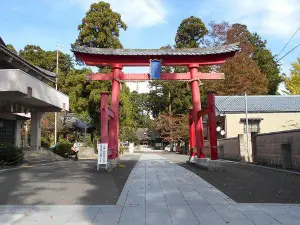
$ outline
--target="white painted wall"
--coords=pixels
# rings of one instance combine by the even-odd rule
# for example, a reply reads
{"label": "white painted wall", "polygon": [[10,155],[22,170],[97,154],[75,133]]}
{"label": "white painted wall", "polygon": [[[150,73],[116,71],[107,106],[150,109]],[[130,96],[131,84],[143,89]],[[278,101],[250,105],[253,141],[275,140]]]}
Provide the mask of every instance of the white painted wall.
{"label": "white painted wall", "polygon": [[[248,114],[248,118],[260,118],[264,119],[260,121],[260,133],[265,133],[281,131],[296,129],[300,128],[300,112],[294,112],[290,113],[250,113]],[[239,135],[237,134],[243,134],[244,124],[240,122],[240,118],[245,118],[245,114],[243,113],[238,113],[234,114],[226,114],[226,136],[227,138],[236,137]]]}
{"label": "white painted wall", "polygon": [[41,81],[20,70],[16,69],[5,69],[0,71],[0,92],[6,92],[11,91],[20,92],[27,95],[28,86],[32,88],[32,97],[47,103],[64,110],[69,111],[69,97],[58,91]]}

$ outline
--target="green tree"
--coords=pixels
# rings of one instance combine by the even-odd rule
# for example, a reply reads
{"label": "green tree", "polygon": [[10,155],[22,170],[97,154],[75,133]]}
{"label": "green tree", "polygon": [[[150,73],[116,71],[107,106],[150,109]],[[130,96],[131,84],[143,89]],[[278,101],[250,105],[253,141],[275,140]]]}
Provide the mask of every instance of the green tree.
{"label": "green tree", "polygon": [[120,139],[123,141],[130,141],[131,136],[132,138],[132,133],[135,133],[136,129],[136,125],[134,119],[134,110],[133,105],[131,101],[131,97],[130,90],[126,84],[124,84],[126,83],[122,84],[122,89],[120,95],[120,111],[119,115],[120,131]]}
{"label": "green tree", "polygon": [[18,53],[12,44],[7,44],[6,47],[11,51],[14,53],[18,54]]}
{"label": "green tree", "polygon": [[279,65],[276,61],[274,56],[273,56],[271,51],[266,47],[267,41],[263,39],[256,33],[251,34],[248,29],[246,25],[238,24],[233,24],[227,33],[227,38],[225,43],[228,44],[236,42],[239,42],[243,53],[247,54],[255,61],[261,72],[263,74],[267,77],[268,82],[267,83],[267,88],[268,90],[266,94],[273,95],[277,94],[278,86],[282,79],[280,73]]}
{"label": "green tree", "polygon": [[[178,81],[157,81],[151,81],[150,84],[151,89],[150,94],[150,105],[152,112],[153,116],[156,117],[161,113],[178,114],[182,114],[187,113],[191,105],[191,92],[187,83]],[[198,48],[204,40],[204,36],[206,35],[208,31],[205,26],[201,19],[193,16],[184,19],[178,27],[175,39],[175,48]],[[161,72],[168,72],[183,73],[188,71],[186,67],[163,67]],[[161,47],[161,49],[171,49],[173,48],[169,45]]]}
{"label": "green tree", "polygon": [[[32,45],[26,45],[23,50],[19,50],[19,55],[34,65],[40,67],[44,69],[52,72],[56,72],[57,56],[57,52],[55,51],[47,51],[43,50],[40,46]],[[59,52],[59,56],[58,61],[59,65],[58,78],[58,87],[59,89],[63,88],[65,80],[66,75],[74,68],[74,63],[70,55]]]}
{"label": "green tree", "polygon": [[247,54],[237,54],[234,58],[228,59],[226,63],[220,68],[220,72],[225,73],[225,80],[211,81],[206,81],[205,86],[206,90],[209,89],[217,91],[218,95],[243,95],[245,92],[250,95],[265,94],[267,93],[267,83],[268,81],[266,75],[261,73],[260,69],[254,60],[250,59]]}
{"label": "green tree", "polygon": [[208,30],[207,30],[205,25],[200,18],[199,18],[192,16],[190,18],[184,19],[178,27],[175,39],[175,47],[178,48],[198,48],[200,44],[201,39],[207,34]]}
{"label": "green tree", "polygon": [[137,91],[133,91],[130,95],[130,100],[132,104],[133,110],[133,119],[137,128],[151,128],[152,126],[152,121],[150,117],[150,113],[149,94],[147,93],[138,93]]}
{"label": "green tree", "polygon": [[268,93],[269,95],[273,95],[277,94],[279,84],[283,81],[282,77],[280,73],[279,65],[275,59],[275,56],[273,56],[271,50],[267,49],[266,44],[267,44],[266,40],[262,41],[260,36],[256,33],[255,32],[252,36],[252,43],[255,48],[253,55],[253,60],[256,62],[262,73],[266,75],[268,80]]}
{"label": "green tree", "polygon": [[300,58],[298,58],[297,61],[292,63],[291,75],[288,77],[289,76],[284,77],[284,83],[287,90],[286,93],[292,95],[299,95],[300,93]]}
{"label": "green tree", "polygon": [[82,24],[78,25],[79,35],[75,43],[81,46],[93,47],[102,48],[122,48],[121,42],[119,41],[120,29],[126,30],[127,28],[126,24],[121,20],[121,15],[115,12],[110,8],[110,4],[102,1],[97,3],[92,4],[89,10],[86,15],[82,20]]}

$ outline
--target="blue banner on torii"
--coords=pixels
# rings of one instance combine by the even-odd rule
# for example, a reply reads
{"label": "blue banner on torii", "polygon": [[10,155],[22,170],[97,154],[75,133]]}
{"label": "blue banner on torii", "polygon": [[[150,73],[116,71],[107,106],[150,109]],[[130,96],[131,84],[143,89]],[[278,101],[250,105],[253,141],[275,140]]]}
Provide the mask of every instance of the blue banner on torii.
{"label": "blue banner on torii", "polygon": [[150,79],[160,79],[161,75],[161,60],[159,60],[153,59],[155,60],[150,60]]}

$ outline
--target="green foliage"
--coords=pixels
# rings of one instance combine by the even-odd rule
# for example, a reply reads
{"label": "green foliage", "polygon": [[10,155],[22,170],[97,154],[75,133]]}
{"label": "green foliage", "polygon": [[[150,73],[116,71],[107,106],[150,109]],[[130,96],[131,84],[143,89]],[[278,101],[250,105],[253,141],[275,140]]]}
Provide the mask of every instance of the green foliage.
{"label": "green foliage", "polygon": [[41,138],[41,147],[46,148],[44,149],[48,149],[50,147],[50,143],[49,140],[47,140],[43,135]]}
{"label": "green foliage", "polygon": [[267,93],[267,85],[268,81],[266,75],[261,73],[261,72],[255,61],[250,58],[245,54],[237,54],[234,58],[230,59],[220,68],[220,72],[226,74],[225,80],[221,80],[213,83],[215,84],[209,87],[213,90],[217,90],[219,95],[243,95],[245,92],[250,95],[265,94]]}
{"label": "green foliage", "polygon": [[262,74],[265,74],[268,80],[268,93],[269,95],[273,95],[277,94],[278,86],[282,81],[283,80],[280,74],[279,64],[275,61],[275,56],[273,56],[271,51],[266,47],[266,40],[262,41],[260,36],[256,33],[255,32],[252,36],[252,43],[255,48],[254,54],[253,55],[253,59],[257,64]]}
{"label": "green foliage", "polygon": [[[52,72],[56,72],[57,56],[57,52],[55,51],[46,51],[41,48],[41,47],[33,45],[26,45],[23,50],[20,50],[19,55],[36,66],[38,66],[44,69]],[[70,55],[59,52],[59,75],[64,75],[68,72],[73,68],[73,63],[72,59]]]}
{"label": "green foliage", "polygon": [[137,136],[136,132],[132,131],[128,133],[127,136],[126,140],[124,141],[127,141],[136,144],[134,145],[139,145],[139,140]]}
{"label": "green foliage", "polygon": [[[187,113],[191,105],[191,92],[187,84],[188,83],[177,81],[165,81],[155,80],[149,82],[150,89],[149,98],[148,108],[150,108],[152,112],[154,118],[158,117],[160,113],[178,114],[182,114]],[[173,71],[176,73],[182,73],[187,72],[187,68],[183,67],[162,67],[162,72],[169,73]],[[169,45],[161,47],[161,49],[170,49],[173,48]],[[181,43],[181,47],[183,47],[183,43]]]}
{"label": "green foliage", "polygon": [[260,72],[267,78],[267,94],[271,95],[275,95],[277,92],[279,83],[282,81],[282,76],[281,78],[279,66],[271,52],[266,46],[267,42],[264,40],[256,33],[251,34],[248,29],[246,25],[238,24],[233,24],[227,33],[227,38],[225,43],[227,44],[237,42],[239,42],[242,49],[242,53],[247,55],[254,60],[259,68]]}
{"label": "green foliage", "polygon": [[82,20],[82,24],[78,25],[79,35],[77,41],[76,39],[76,44],[83,46],[102,48],[123,48],[119,40],[120,29],[126,30],[127,28],[126,24],[121,20],[121,15],[115,12],[110,8],[110,4],[102,1],[97,3],[92,4],[89,10],[86,15]]}
{"label": "green foliage", "polygon": [[178,81],[167,82],[163,81],[151,81],[149,84],[151,88],[150,93],[150,107],[153,113],[153,117],[157,117],[161,113],[163,112],[171,114],[176,114],[187,113],[191,105],[191,91],[188,86],[187,83]]}
{"label": "green foliage", "polygon": [[123,152],[128,152],[129,148],[126,146],[120,146],[119,151],[120,156],[121,155],[125,153]]}
{"label": "green foliage", "polygon": [[61,156],[66,158],[70,156],[71,154],[72,156],[72,151],[71,149],[73,145],[73,144],[68,141],[68,140],[63,139],[59,141],[53,151],[55,153]]}
{"label": "green foliage", "polygon": [[162,138],[166,141],[175,141],[173,140],[180,141],[188,141],[189,139],[189,133],[188,118],[188,114],[181,114],[171,115],[165,114],[161,114],[156,118],[155,123],[156,128],[160,133]]}
{"label": "green foliage", "polygon": [[150,115],[150,108],[149,99],[150,101],[149,94],[147,93],[139,93],[135,91],[134,90],[131,94],[130,92],[130,101],[132,104],[133,115],[133,119],[135,123],[135,127],[138,128],[148,128],[152,127],[153,123],[149,115]]}
{"label": "green foliage", "polygon": [[[41,48],[41,47],[33,45],[26,45],[23,50],[20,50],[19,55],[34,65],[40,67],[44,69],[52,72],[56,72],[57,56],[57,52],[55,51],[46,51]],[[58,60],[59,64],[58,81],[58,89],[61,89],[65,84],[65,78],[67,74],[68,73],[73,69],[74,65],[74,64],[70,55],[59,52],[59,56]]]}
{"label": "green foliage", "polygon": [[0,143],[0,165],[15,165],[21,163],[23,159],[24,155],[22,149],[16,147],[12,144],[8,143]]}
{"label": "green foliage", "polygon": [[131,133],[135,131],[136,127],[136,124],[134,120],[134,110],[133,105],[130,98],[130,89],[125,85],[127,84],[122,84],[122,89],[120,95],[120,110],[119,114],[120,126],[120,139],[123,141],[127,141],[129,138]]}
{"label": "green foliage", "polygon": [[295,95],[299,95],[300,93],[300,57],[299,59],[298,57],[297,62],[292,63],[291,75],[288,78],[287,75],[284,79],[284,83],[286,87],[287,91],[286,93],[288,94]]}
{"label": "green foliage", "polygon": [[18,53],[14,47],[13,45],[9,44],[7,44],[6,47],[11,51],[16,54],[18,54]]}
{"label": "green foliage", "polygon": [[203,23],[201,19],[193,16],[183,20],[178,28],[175,39],[176,47],[177,48],[195,48],[199,47],[200,41],[207,33],[208,31],[206,28],[205,24]]}

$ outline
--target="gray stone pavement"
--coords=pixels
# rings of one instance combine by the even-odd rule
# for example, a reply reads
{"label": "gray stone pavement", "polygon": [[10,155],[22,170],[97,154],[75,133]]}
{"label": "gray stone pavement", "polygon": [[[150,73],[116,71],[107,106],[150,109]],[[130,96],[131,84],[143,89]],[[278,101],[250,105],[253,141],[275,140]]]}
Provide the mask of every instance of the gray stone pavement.
{"label": "gray stone pavement", "polygon": [[184,168],[156,154],[143,154],[128,178],[116,205],[108,205],[104,206],[98,205],[79,205],[61,206],[53,205],[13,206],[0,206],[0,225],[6,225],[17,224],[21,225],[28,224],[33,225],[42,224],[69,225],[73,224],[84,225],[98,224],[111,225],[140,225],[144,224],[151,225],[157,224],[166,225],[170,224],[177,225],[194,225],[192,224],[210,225],[235,224],[240,225],[257,224],[255,225],[278,224],[300,224],[300,205],[264,204],[241,204],[237,203],[217,189],[195,174]]}

